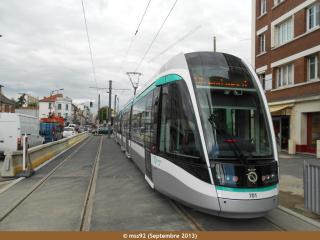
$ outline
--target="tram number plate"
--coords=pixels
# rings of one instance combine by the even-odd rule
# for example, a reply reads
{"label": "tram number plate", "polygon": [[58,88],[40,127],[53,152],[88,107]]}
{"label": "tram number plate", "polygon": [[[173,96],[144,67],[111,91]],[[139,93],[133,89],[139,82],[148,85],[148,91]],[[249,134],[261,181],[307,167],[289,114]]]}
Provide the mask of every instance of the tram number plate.
{"label": "tram number plate", "polygon": [[257,198],[257,193],[249,193],[250,198]]}

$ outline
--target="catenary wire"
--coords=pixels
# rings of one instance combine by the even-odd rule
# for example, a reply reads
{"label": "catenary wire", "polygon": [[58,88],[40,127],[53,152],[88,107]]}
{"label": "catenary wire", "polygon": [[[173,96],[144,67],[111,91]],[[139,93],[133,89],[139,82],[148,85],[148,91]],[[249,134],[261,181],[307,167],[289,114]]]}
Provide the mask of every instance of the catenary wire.
{"label": "catenary wire", "polygon": [[152,0],[150,0],[141,19],[141,20],[135,33],[135,35],[134,35],[129,47],[123,60],[119,69],[118,70],[116,77],[114,78],[115,80],[113,81],[116,81],[118,75],[120,71],[127,56],[131,48],[133,42],[138,32],[140,26],[147,10],[151,1]]}
{"label": "catenary wire", "polygon": [[[144,59],[149,50],[157,37],[165,23],[172,11],[176,4],[178,0],[176,0],[176,1],[172,7],[170,11],[164,21],[157,33],[150,45],[146,52],[141,60],[139,64],[134,72],[136,72],[139,67]],[[129,83],[129,80],[125,88],[125,90],[128,85]],[[124,90],[123,90],[119,97],[123,94]]]}
{"label": "catenary wire", "polygon": [[89,36],[87,24],[86,19],[84,5],[83,0],[81,0],[82,2],[83,11],[85,23],[87,35],[88,42],[89,46],[91,59],[93,71],[95,81],[97,92],[97,96],[98,94],[98,89],[97,84],[95,71],[94,66],[91,47]]}

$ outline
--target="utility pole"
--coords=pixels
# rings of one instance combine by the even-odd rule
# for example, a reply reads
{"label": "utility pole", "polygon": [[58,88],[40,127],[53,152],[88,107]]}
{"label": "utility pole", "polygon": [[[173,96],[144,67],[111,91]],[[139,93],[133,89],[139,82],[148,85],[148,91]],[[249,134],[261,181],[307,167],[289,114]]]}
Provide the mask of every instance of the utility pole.
{"label": "utility pole", "polygon": [[109,80],[109,102],[108,117],[108,139],[110,139],[111,129],[111,102],[112,86],[112,82],[113,81]]}
{"label": "utility pole", "polygon": [[[128,72],[125,74],[127,74],[131,82],[134,89],[134,95],[136,94],[136,90],[138,87],[139,82],[139,78],[142,74],[143,73],[133,72]],[[137,83],[133,83],[132,78],[131,80],[130,74],[137,75],[138,75],[138,81]]]}
{"label": "utility pole", "polygon": [[114,106],[114,112],[116,112],[116,107],[117,95],[115,95]]}
{"label": "utility pole", "polygon": [[0,84],[0,112],[2,112],[2,106],[1,97],[2,93],[1,90],[2,92],[1,88],[4,87],[4,86]]}
{"label": "utility pole", "polygon": [[214,37],[214,52],[216,52],[216,37]]}
{"label": "utility pole", "polygon": [[100,93],[98,96],[98,115],[99,125],[100,123]]}

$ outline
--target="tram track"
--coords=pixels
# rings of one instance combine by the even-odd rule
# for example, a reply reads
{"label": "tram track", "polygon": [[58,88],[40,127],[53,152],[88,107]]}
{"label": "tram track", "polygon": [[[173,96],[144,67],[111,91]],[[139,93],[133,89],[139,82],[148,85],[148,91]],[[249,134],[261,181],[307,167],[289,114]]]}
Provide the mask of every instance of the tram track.
{"label": "tram track", "polygon": [[[198,231],[213,231],[211,230],[207,230],[202,227],[193,217],[189,214],[188,213],[179,203],[174,200],[169,198],[169,199],[175,207],[180,213],[182,215],[185,217],[186,217],[187,221],[194,226],[194,229]],[[279,229],[281,231],[287,231],[289,230],[281,226],[275,222],[265,217],[262,217],[260,218],[272,225]]]}
{"label": "tram track", "polygon": [[[93,136],[90,136],[88,140],[87,140],[67,157],[58,165],[44,177],[33,186],[24,194],[10,206],[0,215],[0,224],[16,209],[24,202],[34,193],[40,188],[60,169],[70,160],[72,156],[73,156],[81,149],[91,140]],[[98,150],[99,152],[101,147],[101,145]]]}
{"label": "tram track", "polygon": [[103,136],[101,136],[100,142],[95,160],[95,161],[92,172],[89,185],[86,196],[83,210],[81,216],[80,226],[78,228],[79,231],[89,231],[90,227],[91,216],[95,191],[99,166],[100,156],[103,138]]}
{"label": "tram track", "polygon": [[194,220],[194,218],[189,215],[183,208],[179,203],[172,199],[169,200],[174,204],[174,206],[178,209],[176,210],[181,212],[180,213],[186,217],[190,223],[192,223],[198,231],[206,231],[205,229],[201,227],[201,225]]}

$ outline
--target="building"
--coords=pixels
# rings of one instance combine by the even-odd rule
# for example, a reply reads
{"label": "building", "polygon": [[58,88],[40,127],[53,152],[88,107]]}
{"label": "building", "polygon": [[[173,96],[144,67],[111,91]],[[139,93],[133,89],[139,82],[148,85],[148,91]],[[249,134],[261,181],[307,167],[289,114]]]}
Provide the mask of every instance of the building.
{"label": "building", "polygon": [[46,117],[48,117],[51,115],[60,116],[64,118],[65,120],[64,122],[70,121],[70,117],[73,116],[73,108],[72,99],[67,97],[63,98],[63,94],[57,94],[50,97],[45,97],[41,100],[39,100],[39,119]]}
{"label": "building", "polygon": [[55,115],[57,116],[61,116],[66,119],[67,118],[72,115],[72,99],[67,97],[57,97],[55,103]]}
{"label": "building", "polygon": [[300,152],[305,152],[316,153],[316,141],[320,139],[320,91],[319,68],[320,37],[319,14],[319,0],[252,0],[252,54],[251,61],[265,91],[271,113],[279,149],[287,150],[291,153]]}
{"label": "building", "polygon": [[15,113],[15,103],[8,99],[8,98],[1,94],[1,108],[0,112],[13,113]]}

